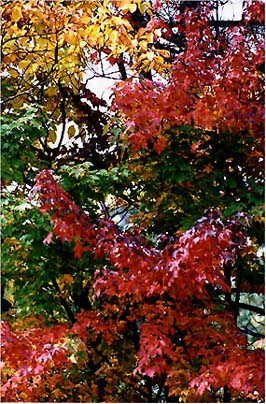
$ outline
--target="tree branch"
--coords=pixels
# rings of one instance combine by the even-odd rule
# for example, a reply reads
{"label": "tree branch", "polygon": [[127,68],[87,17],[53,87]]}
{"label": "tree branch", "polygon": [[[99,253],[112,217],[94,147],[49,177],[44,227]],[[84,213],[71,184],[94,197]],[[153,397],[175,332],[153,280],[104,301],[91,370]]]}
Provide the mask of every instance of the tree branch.
{"label": "tree branch", "polygon": [[245,303],[239,302],[234,302],[234,301],[231,303],[236,304],[237,304],[239,308],[240,308],[257,313],[263,316],[264,314],[265,316],[265,312],[264,308],[259,307]]}
{"label": "tree branch", "polygon": [[126,80],[127,79],[127,75],[124,63],[123,62],[119,62],[117,63],[121,77],[122,80]]}
{"label": "tree branch", "polygon": [[262,334],[258,332],[255,332],[246,328],[239,328],[239,330],[243,333],[247,335],[249,335],[259,338],[265,338],[265,335]]}
{"label": "tree branch", "polygon": [[62,128],[58,145],[56,148],[57,153],[59,151],[63,141],[66,127],[66,108],[65,110],[66,102],[66,97],[61,84],[60,81],[58,82],[59,90],[62,96],[62,100],[60,104],[60,108],[62,117]]}
{"label": "tree branch", "polygon": [[59,298],[61,303],[65,310],[69,319],[72,323],[75,323],[76,320],[73,313],[67,303],[65,299],[62,297],[60,288],[59,287],[55,278],[53,276],[52,281],[52,283],[54,287],[59,294]]}
{"label": "tree branch", "polygon": [[236,288],[236,292],[234,304],[235,304],[234,311],[235,324],[237,325],[237,319],[239,315],[240,293],[241,277],[242,279],[241,272],[242,271],[237,271],[237,275]]}
{"label": "tree branch", "polygon": [[156,402],[159,402],[160,397],[165,383],[166,381],[166,374],[163,374],[161,378],[161,382],[160,382],[158,391],[156,395]]}
{"label": "tree branch", "polygon": [[102,210],[104,214],[106,219],[110,219],[110,215],[107,207],[104,202],[105,201],[100,201],[99,203]]}
{"label": "tree branch", "polygon": [[2,100],[2,105],[3,105],[10,101],[14,100],[14,99],[19,97],[23,95],[30,94],[31,92],[31,90],[28,90],[21,92],[14,95],[10,96],[9,97]]}
{"label": "tree branch", "polygon": [[99,351],[97,342],[88,341],[88,343],[93,349],[97,355],[101,357],[101,359],[105,362],[110,366],[112,366],[111,362],[109,361],[108,357],[107,357]]}

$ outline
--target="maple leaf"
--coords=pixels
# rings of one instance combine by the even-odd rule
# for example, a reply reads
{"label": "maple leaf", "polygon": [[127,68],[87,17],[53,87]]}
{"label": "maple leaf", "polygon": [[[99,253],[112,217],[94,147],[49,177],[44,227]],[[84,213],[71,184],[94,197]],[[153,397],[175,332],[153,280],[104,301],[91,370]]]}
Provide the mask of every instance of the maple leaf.
{"label": "maple leaf", "polygon": [[210,163],[204,167],[202,171],[204,173],[211,174],[209,173],[213,172],[213,167],[211,163]]}

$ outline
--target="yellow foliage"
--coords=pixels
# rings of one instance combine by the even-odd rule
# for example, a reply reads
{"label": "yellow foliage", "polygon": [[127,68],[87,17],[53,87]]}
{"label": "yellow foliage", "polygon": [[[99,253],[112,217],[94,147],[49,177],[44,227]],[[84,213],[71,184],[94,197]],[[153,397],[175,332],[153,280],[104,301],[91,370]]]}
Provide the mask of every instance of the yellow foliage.
{"label": "yellow foliage", "polygon": [[48,134],[48,141],[51,143],[55,143],[57,138],[57,135],[55,130],[50,130]]}
{"label": "yellow foliage", "polygon": [[69,274],[64,274],[63,279],[65,284],[69,285],[73,284],[73,276]]}
{"label": "yellow foliage", "polygon": [[[152,47],[154,36],[152,30],[143,28],[136,29],[132,27],[128,14],[134,12],[138,8],[141,13],[150,12],[150,5],[148,1],[142,0],[71,0],[67,2],[57,1],[50,2],[43,0],[29,0],[25,1],[13,1],[3,7],[2,42],[2,70],[9,74],[3,77],[14,78],[21,93],[25,93],[23,97],[13,97],[12,106],[19,109],[28,98],[39,97],[42,90],[43,102],[43,112],[55,120],[60,119],[60,103],[61,95],[59,85],[63,85],[76,95],[79,93],[89,63],[96,64],[100,61],[89,57],[96,52],[104,52],[108,49],[108,54],[116,58],[120,58],[122,54],[129,56],[132,61],[131,71],[138,73],[140,69],[148,70],[153,69],[161,73],[164,71],[166,54]],[[73,103],[69,102],[66,106],[66,120],[73,120],[78,124],[80,112],[76,111]],[[55,142],[55,135],[53,131],[49,136],[49,142]],[[69,137],[75,136],[73,127],[69,132]]]}
{"label": "yellow foliage", "polygon": [[19,74],[17,70],[11,68],[9,71],[10,76],[14,78],[16,78]]}
{"label": "yellow foliage", "polygon": [[58,94],[58,89],[54,87],[49,87],[46,91],[46,95],[50,96],[54,96]]}
{"label": "yellow foliage", "polygon": [[18,66],[20,69],[25,70],[31,63],[31,61],[29,60],[21,60],[20,62],[19,60]]}
{"label": "yellow foliage", "polygon": [[12,19],[14,22],[18,22],[22,17],[21,5],[18,3],[16,3],[12,11]]}
{"label": "yellow foliage", "polygon": [[76,45],[78,37],[77,36],[73,31],[68,31],[70,32],[67,32],[64,36],[65,41],[69,44],[72,45]]}
{"label": "yellow foliage", "polygon": [[68,131],[67,129],[69,139],[70,139],[74,137],[76,133],[76,129],[74,125],[72,125],[68,127]]}
{"label": "yellow foliage", "polygon": [[6,283],[5,288],[5,293],[4,297],[12,304],[14,304],[15,299],[14,298],[14,281],[12,280],[10,280]]}

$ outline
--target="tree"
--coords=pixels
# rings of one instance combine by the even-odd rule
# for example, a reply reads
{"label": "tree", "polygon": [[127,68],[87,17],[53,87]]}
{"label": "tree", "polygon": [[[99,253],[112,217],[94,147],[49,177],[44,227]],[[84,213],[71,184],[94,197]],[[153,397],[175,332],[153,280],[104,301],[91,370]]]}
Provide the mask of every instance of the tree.
{"label": "tree", "polygon": [[[215,18],[216,2],[140,1],[28,1],[23,3],[4,1],[2,42],[3,80],[2,152],[3,226],[2,270],[4,309],[2,329],[2,401],[129,402],[262,402],[264,394],[264,354],[257,341],[262,339],[262,327],[243,316],[243,312],[264,317],[260,301],[264,283],[261,250],[263,242],[262,210],[263,200],[263,69],[263,4],[257,1],[245,4],[242,21],[227,23]],[[90,90],[89,72],[100,65],[104,76],[108,77],[107,63],[120,77],[113,94],[111,105]],[[249,295],[255,297],[254,304],[246,300]]]}

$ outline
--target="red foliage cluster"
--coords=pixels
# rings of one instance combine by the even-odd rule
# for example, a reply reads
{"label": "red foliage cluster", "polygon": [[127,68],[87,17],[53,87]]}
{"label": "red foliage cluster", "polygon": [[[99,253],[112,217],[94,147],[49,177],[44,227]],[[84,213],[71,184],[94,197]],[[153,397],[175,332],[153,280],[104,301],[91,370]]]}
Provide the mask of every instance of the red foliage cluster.
{"label": "red foliage cluster", "polygon": [[[117,86],[113,109],[119,111],[126,119],[126,138],[134,152],[140,149],[145,149],[152,144],[155,150],[159,153],[165,148],[166,142],[164,134],[170,128],[186,124],[195,126],[204,130],[229,131],[238,131],[249,130],[254,137],[258,136],[263,129],[264,117],[263,79],[258,67],[264,62],[264,41],[250,29],[249,23],[252,16],[257,15],[261,16],[261,10],[264,6],[257,2],[247,12],[248,18],[237,26],[228,27],[225,35],[218,34],[210,25],[207,14],[201,13],[200,20],[197,13],[192,11],[183,16],[177,15],[175,28],[179,33],[186,31],[186,44],[185,49],[175,60],[171,68],[167,84],[145,80],[139,83],[122,83]],[[149,24],[164,29],[165,23],[157,20]]]}
{"label": "red foliage cluster", "polygon": [[3,365],[11,372],[2,374],[2,379],[1,396],[4,401],[20,401],[21,399],[27,401],[39,401],[40,397],[45,396],[48,387],[51,391],[57,384],[63,383],[63,376],[62,369],[69,367],[69,361],[67,357],[69,351],[66,340],[67,326],[63,324],[48,328],[42,329],[37,327],[16,332],[13,332],[7,322],[3,321],[1,325],[1,337]]}
{"label": "red foliage cluster", "polygon": [[220,311],[212,301],[209,289],[231,293],[224,274],[224,266],[234,262],[238,249],[244,247],[246,240],[242,233],[236,230],[231,222],[222,222],[217,212],[211,212],[176,240],[161,251],[144,244],[140,237],[122,232],[110,221],[101,221],[93,224],[87,214],[80,209],[62,189],[49,170],[45,170],[36,177],[35,193],[37,192],[42,212],[51,212],[52,233],[44,242],[49,243],[53,235],[62,241],[75,241],[74,253],[79,259],[86,250],[92,251],[94,258],[104,257],[106,265],[95,272],[93,301],[91,310],[79,313],[73,326],[64,325],[41,329],[35,328],[14,334],[5,322],[2,328],[3,356],[6,366],[13,370],[6,378],[2,390],[3,400],[14,401],[18,398],[36,401],[49,382],[64,384],[64,370],[71,368],[70,352],[66,342],[68,338],[77,338],[85,343],[93,343],[100,338],[114,353],[119,348],[118,339],[126,335],[132,322],[136,323],[137,348],[132,377],[140,375],[156,380],[162,377],[170,395],[178,395],[181,389],[195,389],[195,397],[199,397],[211,388],[218,389],[226,385],[233,392],[263,394],[264,383],[263,370],[264,357],[262,350],[248,351],[246,340],[235,327],[233,315],[229,312]]}

